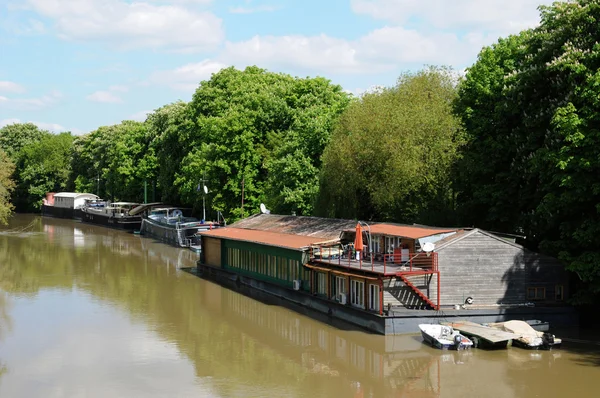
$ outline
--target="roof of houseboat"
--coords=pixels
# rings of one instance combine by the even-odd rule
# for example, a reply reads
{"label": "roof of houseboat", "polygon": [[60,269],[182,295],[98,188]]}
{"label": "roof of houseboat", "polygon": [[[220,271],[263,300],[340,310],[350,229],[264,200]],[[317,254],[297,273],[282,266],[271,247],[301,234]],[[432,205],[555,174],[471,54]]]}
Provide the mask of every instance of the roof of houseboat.
{"label": "roof of houseboat", "polygon": [[356,221],[350,220],[325,218],[304,216],[281,215],[273,214],[256,214],[229,225],[235,228],[266,231],[303,236],[308,236],[317,238],[321,238],[320,241],[332,239],[338,239],[341,231],[350,228],[354,228]]}
{"label": "roof of houseboat", "polygon": [[296,235],[267,231],[244,229],[240,228],[226,227],[201,232],[201,236],[220,238],[254,243],[290,249],[299,250],[324,241],[323,237]]}
{"label": "roof of houseboat", "polygon": [[374,224],[370,225],[370,229],[363,226],[364,232],[370,231],[371,234],[385,235],[403,237],[413,239],[418,239],[434,235],[455,232],[459,229],[453,228],[441,228],[417,226],[401,225],[381,223],[379,224]]}

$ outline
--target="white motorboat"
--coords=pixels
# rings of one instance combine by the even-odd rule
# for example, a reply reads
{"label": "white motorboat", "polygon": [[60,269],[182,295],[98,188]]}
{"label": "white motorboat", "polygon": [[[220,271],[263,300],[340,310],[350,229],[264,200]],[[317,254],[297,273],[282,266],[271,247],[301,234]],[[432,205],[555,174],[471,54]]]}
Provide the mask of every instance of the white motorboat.
{"label": "white motorboat", "polygon": [[451,327],[449,326],[437,324],[420,324],[419,326],[424,342],[434,347],[441,349],[453,349],[458,350],[467,349],[473,346],[473,342],[467,337],[462,335]]}

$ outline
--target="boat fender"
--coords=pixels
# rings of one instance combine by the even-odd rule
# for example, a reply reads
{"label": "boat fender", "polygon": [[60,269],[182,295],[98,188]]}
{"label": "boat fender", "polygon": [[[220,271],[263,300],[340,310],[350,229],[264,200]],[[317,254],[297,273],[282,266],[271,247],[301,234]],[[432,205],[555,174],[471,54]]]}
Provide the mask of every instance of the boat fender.
{"label": "boat fender", "polygon": [[473,298],[469,296],[469,297],[466,298],[465,303],[470,305],[473,304],[474,300]]}
{"label": "boat fender", "polygon": [[470,339],[471,340],[473,344],[473,348],[478,348],[480,346],[480,342],[478,337],[474,336],[471,336]]}

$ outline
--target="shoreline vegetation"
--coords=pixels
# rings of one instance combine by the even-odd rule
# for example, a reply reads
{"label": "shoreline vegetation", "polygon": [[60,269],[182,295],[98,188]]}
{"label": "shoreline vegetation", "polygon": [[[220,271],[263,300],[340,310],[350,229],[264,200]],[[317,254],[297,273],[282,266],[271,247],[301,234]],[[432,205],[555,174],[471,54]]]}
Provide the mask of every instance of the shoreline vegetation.
{"label": "shoreline vegetation", "polygon": [[0,222],[6,222],[12,211],[37,211],[46,192],[68,191],[89,192],[111,200],[143,201],[146,186],[149,199],[202,209],[203,194],[198,187],[209,186],[205,200],[210,212],[222,211],[228,223],[257,212],[262,202],[274,213],[308,215],[448,226],[472,226],[526,237],[521,244],[560,259],[573,274],[574,304],[585,305],[597,303],[600,295],[600,55],[599,35],[600,3],[590,0],[577,0],[540,7],[541,26],[502,39],[482,49],[475,63],[461,76],[450,68],[436,65],[401,75],[395,86],[373,90],[356,98],[323,77],[298,78],[253,66],[241,71],[231,67],[215,73],[209,80],[200,83],[190,102],[169,103],[149,114],[144,122],[129,121],[101,127],[85,135],[51,134],[30,123],[9,125],[0,129]]}

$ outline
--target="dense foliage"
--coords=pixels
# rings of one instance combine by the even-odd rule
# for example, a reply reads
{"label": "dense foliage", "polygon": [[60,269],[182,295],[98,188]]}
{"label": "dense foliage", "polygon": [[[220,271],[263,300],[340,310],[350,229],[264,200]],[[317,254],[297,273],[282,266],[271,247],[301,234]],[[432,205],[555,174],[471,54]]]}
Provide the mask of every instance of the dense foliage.
{"label": "dense foliage", "polygon": [[46,192],[64,190],[67,186],[67,179],[70,174],[69,164],[73,138],[70,133],[65,133],[56,135],[40,129],[32,123],[8,125],[0,129],[0,149],[4,150],[14,164],[15,168],[12,177],[16,185],[11,200],[17,211],[34,211],[39,210],[42,199]]}
{"label": "dense foliage", "polygon": [[453,205],[453,197],[451,183],[451,169],[458,156],[462,138],[459,118],[452,114],[452,102],[456,96],[456,78],[452,70],[441,68],[429,68],[419,72],[402,74],[395,87],[364,95],[360,100],[353,103],[343,115],[331,141],[325,152],[321,177],[321,194],[319,209],[325,215],[337,217],[445,224],[450,222]]}
{"label": "dense foliage", "polygon": [[[210,81],[203,82],[195,93],[189,109],[194,125],[185,131],[179,140],[186,143],[180,170],[174,181],[181,196],[187,203],[201,203],[201,196],[195,191],[204,175],[211,190],[213,207],[235,218],[254,213],[262,201],[275,212],[284,213],[310,214],[318,189],[318,177],[321,155],[329,139],[334,122],[349,102],[349,97],[341,88],[322,78],[296,78],[283,74],[270,73],[254,66],[242,71],[231,68],[225,69],[214,75]],[[241,208],[242,188],[245,208]]]}
{"label": "dense foliage", "polygon": [[14,188],[14,182],[12,179],[12,175],[14,171],[14,165],[6,153],[0,148],[0,224],[6,225],[14,207],[10,201],[12,192]]}
{"label": "dense foliage", "polygon": [[[458,183],[462,192],[458,199],[464,220],[473,224],[504,231],[522,233],[530,240],[530,244],[562,259],[588,288],[587,293],[600,293],[600,47],[597,40],[600,35],[600,5],[597,1],[580,0],[574,2],[556,3],[550,7],[541,7],[542,22],[540,27],[500,41],[482,51],[476,64],[470,68],[460,90],[457,111],[463,118],[468,136],[468,143]],[[588,301],[592,295],[581,295],[580,301]]]}

